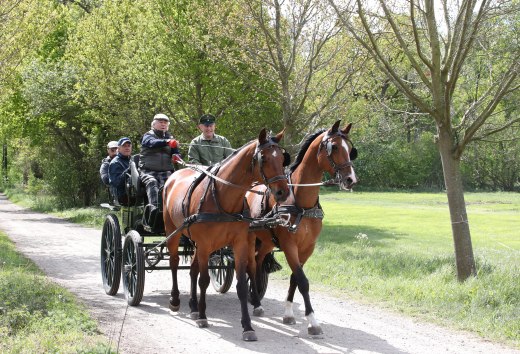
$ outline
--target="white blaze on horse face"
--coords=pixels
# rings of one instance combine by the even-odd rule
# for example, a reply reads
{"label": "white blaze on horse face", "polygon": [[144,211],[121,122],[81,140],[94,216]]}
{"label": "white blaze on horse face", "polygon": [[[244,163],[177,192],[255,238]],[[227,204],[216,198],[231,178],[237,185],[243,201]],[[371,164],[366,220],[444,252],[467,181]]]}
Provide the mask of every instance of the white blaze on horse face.
{"label": "white blaze on horse face", "polygon": [[349,154],[350,152],[350,151],[347,143],[343,138],[342,141],[342,146]]}
{"label": "white blaze on horse face", "polygon": [[273,149],[272,157],[273,156],[275,159],[277,156],[277,150]]}

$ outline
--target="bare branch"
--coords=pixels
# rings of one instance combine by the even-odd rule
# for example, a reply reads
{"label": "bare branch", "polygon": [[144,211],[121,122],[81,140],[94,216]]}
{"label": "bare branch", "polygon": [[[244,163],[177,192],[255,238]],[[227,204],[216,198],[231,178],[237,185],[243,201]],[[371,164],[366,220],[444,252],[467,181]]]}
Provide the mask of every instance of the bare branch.
{"label": "bare branch", "polygon": [[368,37],[368,42],[357,33],[356,29],[352,27],[338,8],[333,0],[329,0],[329,2],[336,12],[339,19],[352,35],[369,53],[372,57],[376,59],[376,64],[408,98],[424,112],[431,114],[434,117],[438,117],[426,102],[422,99],[401,79],[392,66],[385,57],[381,51],[373,33],[368,23],[360,0],[356,0],[357,4],[357,11],[364,29]]}
{"label": "bare branch", "polygon": [[415,4],[413,0],[410,0],[410,16],[412,24],[412,28],[416,46],[416,50],[419,57],[423,62],[426,66],[427,65],[431,72],[432,68],[432,64],[431,61],[427,58],[426,57],[422,51],[420,44],[421,43],[418,31],[418,26],[416,22],[415,13]]}

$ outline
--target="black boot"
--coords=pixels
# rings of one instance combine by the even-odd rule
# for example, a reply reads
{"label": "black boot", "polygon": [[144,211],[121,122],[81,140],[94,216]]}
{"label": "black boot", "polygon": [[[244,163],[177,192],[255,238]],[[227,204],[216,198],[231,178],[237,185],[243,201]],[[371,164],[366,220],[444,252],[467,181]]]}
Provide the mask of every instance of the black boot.
{"label": "black boot", "polygon": [[148,203],[145,207],[143,217],[143,221],[146,225],[153,226],[159,210],[158,205],[158,193],[159,191],[156,180],[152,182],[148,183],[147,188]]}

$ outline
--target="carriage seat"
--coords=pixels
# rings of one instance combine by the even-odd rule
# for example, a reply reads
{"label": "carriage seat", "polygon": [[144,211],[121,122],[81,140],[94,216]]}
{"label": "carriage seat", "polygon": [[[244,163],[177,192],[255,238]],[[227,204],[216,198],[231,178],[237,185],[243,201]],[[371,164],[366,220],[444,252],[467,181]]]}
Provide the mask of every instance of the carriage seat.
{"label": "carriage seat", "polygon": [[135,199],[136,204],[141,204],[146,196],[145,189],[140,177],[138,169],[139,159],[140,155],[137,154],[132,156],[130,160],[129,169],[126,186],[128,195],[130,199]]}

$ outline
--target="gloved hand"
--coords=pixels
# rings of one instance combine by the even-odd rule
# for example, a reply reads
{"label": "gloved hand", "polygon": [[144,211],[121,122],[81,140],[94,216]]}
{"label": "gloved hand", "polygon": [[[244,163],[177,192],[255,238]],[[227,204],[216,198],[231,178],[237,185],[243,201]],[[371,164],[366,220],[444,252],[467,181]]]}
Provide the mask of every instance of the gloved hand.
{"label": "gloved hand", "polygon": [[169,139],[168,141],[168,145],[172,148],[177,148],[178,144],[178,142],[174,139]]}
{"label": "gloved hand", "polygon": [[172,157],[172,162],[177,163],[178,163],[182,162],[182,159],[180,154],[173,154]]}

